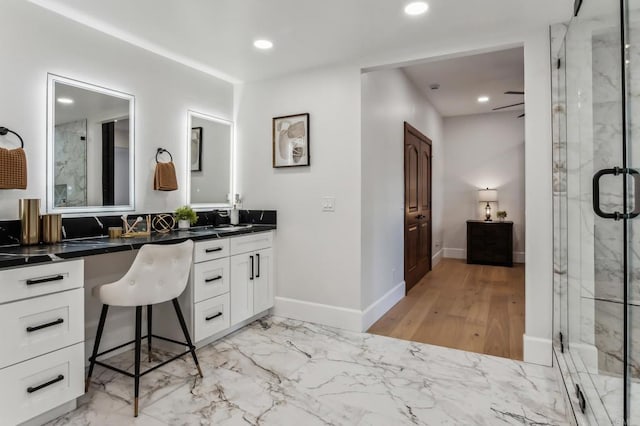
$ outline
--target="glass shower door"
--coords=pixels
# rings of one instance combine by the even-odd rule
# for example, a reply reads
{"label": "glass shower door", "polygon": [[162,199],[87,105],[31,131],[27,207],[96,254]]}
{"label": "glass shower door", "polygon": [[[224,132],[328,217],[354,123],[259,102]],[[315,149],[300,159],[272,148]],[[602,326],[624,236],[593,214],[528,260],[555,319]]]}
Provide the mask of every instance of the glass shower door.
{"label": "glass shower door", "polygon": [[627,302],[624,327],[626,334],[624,357],[627,395],[626,407],[628,418],[627,425],[640,425],[640,223],[637,215],[640,210],[640,180],[637,173],[640,168],[640,12],[640,0],[629,0],[624,2],[625,50],[624,48],[625,80],[626,150],[625,155],[630,174],[627,180],[627,207],[631,214],[627,224],[627,247],[628,277],[625,293]]}
{"label": "glass shower door", "polygon": [[559,225],[565,227],[565,246],[560,248],[566,255],[566,279],[560,299],[566,301],[566,309],[559,308],[561,324],[556,325],[567,334],[563,338],[568,360],[571,364],[577,397],[591,421],[597,424],[625,424],[626,391],[625,334],[623,327],[625,315],[625,285],[627,281],[627,264],[625,260],[627,237],[627,220],[625,216],[625,130],[625,89],[623,49],[622,4],[619,0],[585,0],[579,15],[567,26],[564,51],[566,143],[564,147],[564,159],[559,156],[560,165],[566,168],[566,188],[559,196],[557,206],[567,219]]}

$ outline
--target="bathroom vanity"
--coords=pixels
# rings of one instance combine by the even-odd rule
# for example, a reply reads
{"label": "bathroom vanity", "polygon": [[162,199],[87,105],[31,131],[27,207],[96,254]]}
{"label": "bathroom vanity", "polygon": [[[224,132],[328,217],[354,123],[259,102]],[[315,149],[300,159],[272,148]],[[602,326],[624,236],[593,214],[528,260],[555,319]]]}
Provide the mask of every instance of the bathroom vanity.
{"label": "bathroom vanity", "polygon": [[[171,244],[190,239],[195,242],[192,268],[188,284],[180,300],[194,343],[199,347],[209,343],[268,313],[273,304],[274,289],[273,262],[273,247],[275,224],[255,224],[238,227],[208,227],[128,239],[90,238],[46,246],[0,248],[0,319],[2,323],[2,344],[0,350],[0,409],[3,424],[16,424],[27,421],[48,412],[51,418],[75,408],[75,399],[84,393],[85,366],[88,357],[85,339],[93,339],[90,324],[85,324],[85,317],[95,317],[96,312],[85,312],[85,306],[95,306],[90,290],[85,289],[85,276],[91,276],[92,258],[125,251],[132,253],[146,243]],[[154,319],[154,334],[179,337],[173,312],[161,304]]]}

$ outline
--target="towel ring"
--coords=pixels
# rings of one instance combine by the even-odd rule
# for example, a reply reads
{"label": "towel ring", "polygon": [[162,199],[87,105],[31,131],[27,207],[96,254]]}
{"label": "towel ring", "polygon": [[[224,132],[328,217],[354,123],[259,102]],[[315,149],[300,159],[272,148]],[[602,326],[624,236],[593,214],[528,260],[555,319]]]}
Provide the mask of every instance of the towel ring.
{"label": "towel ring", "polygon": [[7,135],[7,133],[11,133],[18,137],[21,143],[21,148],[24,148],[24,142],[21,136],[17,133],[5,127],[0,127],[0,135],[5,136],[3,135]]}
{"label": "towel ring", "polygon": [[170,157],[172,163],[173,161],[173,159],[171,153],[167,150],[163,148],[158,148],[156,155],[156,163],[159,163],[158,156],[159,155],[162,153],[166,152]]}

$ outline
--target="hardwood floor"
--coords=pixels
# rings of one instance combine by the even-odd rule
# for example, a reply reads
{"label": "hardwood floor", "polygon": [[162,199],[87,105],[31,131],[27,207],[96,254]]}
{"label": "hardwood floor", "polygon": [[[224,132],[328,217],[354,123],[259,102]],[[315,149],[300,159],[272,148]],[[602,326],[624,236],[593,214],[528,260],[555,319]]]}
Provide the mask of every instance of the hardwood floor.
{"label": "hardwood floor", "polygon": [[525,311],[524,265],[515,263],[514,268],[466,264],[464,260],[444,259],[428,274],[397,304],[369,329],[369,333],[519,360],[523,358],[523,342]]}

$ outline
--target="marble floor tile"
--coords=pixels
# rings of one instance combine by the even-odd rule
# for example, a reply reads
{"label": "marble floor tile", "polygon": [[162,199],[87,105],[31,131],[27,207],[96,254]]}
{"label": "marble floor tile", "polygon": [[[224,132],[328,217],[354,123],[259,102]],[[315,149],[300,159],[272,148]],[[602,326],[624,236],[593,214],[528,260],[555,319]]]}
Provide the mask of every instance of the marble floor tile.
{"label": "marble floor tile", "polygon": [[[352,333],[318,325],[274,317],[258,321],[219,341],[198,350],[198,356],[205,375],[202,379],[193,374],[192,361],[187,357],[177,363],[174,370],[158,370],[155,377],[150,374],[142,379],[145,395],[141,402],[141,416],[135,421],[131,415],[131,406],[124,400],[125,386],[108,372],[104,377],[96,376],[96,383],[77,410],[55,421],[53,425],[70,424],[98,425],[109,424],[229,425],[394,425],[399,424],[434,425],[518,425],[522,424],[569,425],[560,386],[553,369],[500,358],[366,334]],[[112,361],[129,368],[126,353]]]}

